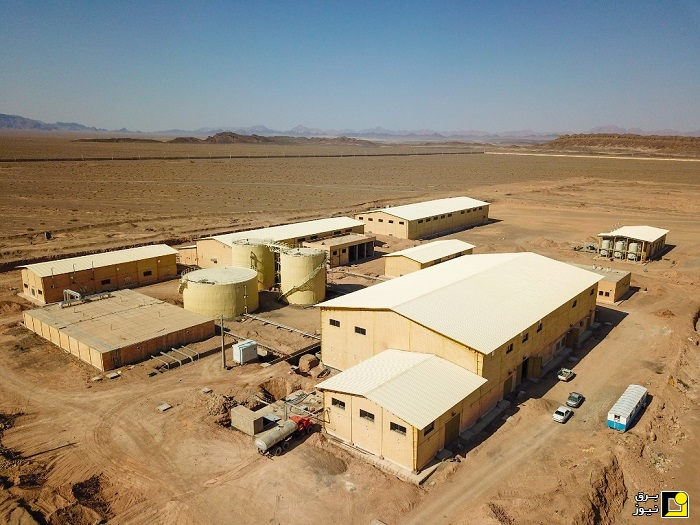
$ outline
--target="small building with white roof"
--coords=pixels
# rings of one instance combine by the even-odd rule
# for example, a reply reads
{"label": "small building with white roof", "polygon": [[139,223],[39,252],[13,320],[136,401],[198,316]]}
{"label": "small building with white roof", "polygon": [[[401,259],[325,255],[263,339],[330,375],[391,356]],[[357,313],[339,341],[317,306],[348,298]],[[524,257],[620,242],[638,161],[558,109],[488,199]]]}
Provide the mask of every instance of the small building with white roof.
{"label": "small building with white roof", "polygon": [[664,250],[666,243],[666,236],[669,230],[648,226],[624,226],[610,232],[598,234],[599,240],[598,252],[602,257],[639,262],[644,262],[655,257]]}
{"label": "small building with white roof", "polygon": [[316,386],[323,391],[326,410],[325,432],[346,443],[383,458],[411,471],[418,471],[428,463],[440,449],[457,438],[461,427],[476,422],[482,387],[488,380],[433,354],[388,349],[323,382]]}
{"label": "small building with white roof", "polygon": [[475,246],[460,240],[454,239],[448,239],[431,242],[384,255],[384,274],[388,276],[398,277],[465,255],[472,254]]}
{"label": "small building with white roof", "polygon": [[23,295],[40,304],[48,304],[63,300],[65,289],[85,295],[149,284],[177,277],[177,250],[163,244],[152,245],[55,260],[27,265],[20,267],[23,284]]}
{"label": "small building with white roof", "polygon": [[368,233],[392,236],[405,239],[420,239],[463,229],[467,227],[488,222],[489,203],[467,197],[453,197],[367,211],[356,215],[356,219],[364,222]]}
{"label": "small building with white roof", "polygon": [[[478,402],[470,402],[470,413],[461,413],[457,426],[461,432],[496,405],[498,401],[516,389],[523,379],[540,377],[542,366],[564,347],[574,348],[589,331],[595,313],[598,283],[603,276],[533,253],[482,254],[461,257],[318,304],[321,314],[322,359],[325,365],[341,371],[347,371],[390,349],[434,355],[486,380],[479,388]],[[412,427],[421,428],[418,421]]]}

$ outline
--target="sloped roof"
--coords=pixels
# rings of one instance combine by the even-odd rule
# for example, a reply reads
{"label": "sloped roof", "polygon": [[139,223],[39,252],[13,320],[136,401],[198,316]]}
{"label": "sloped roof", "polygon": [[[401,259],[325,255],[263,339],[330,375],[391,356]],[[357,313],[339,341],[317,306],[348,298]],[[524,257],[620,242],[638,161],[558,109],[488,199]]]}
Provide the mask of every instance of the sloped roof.
{"label": "sloped roof", "polygon": [[644,226],[624,226],[608,233],[601,233],[597,235],[600,237],[626,237],[631,239],[640,240],[648,242],[654,242],[670,232],[668,230],[642,225]]}
{"label": "sloped roof", "polygon": [[372,210],[366,213],[378,212],[381,211],[397,217],[409,220],[413,220],[440,214],[448,213],[488,205],[490,203],[466,197],[453,197],[449,198],[439,199],[398,206]]}
{"label": "sloped roof", "polygon": [[420,263],[425,263],[433,261],[443,257],[452,255],[475,248],[475,246],[460,240],[454,239],[439,240],[384,255],[384,257],[391,257],[402,256]]}
{"label": "sloped roof", "polygon": [[442,415],[485,383],[486,379],[435,355],[390,349],[382,352],[317,385],[319,389],[330,390],[365,397],[418,429],[422,429]]}
{"label": "sloped roof", "polygon": [[550,313],[602,279],[600,275],[530,252],[472,255],[453,259],[431,267],[318,304],[319,308],[333,308],[391,310],[401,315],[482,353],[489,354],[545,317]]}
{"label": "sloped roof", "polygon": [[270,227],[207,237],[207,239],[215,239],[231,247],[234,241],[245,239],[257,239],[275,241],[281,241],[289,239],[315,235],[321,233],[336,230],[340,230],[360,226],[364,226],[364,222],[347,217],[334,217]]}
{"label": "sloped roof", "polygon": [[26,265],[19,268],[27,268],[40,277],[44,277],[103,267],[162,256],[178,254],[177,250],[164,244],[145,246],[107,252]]}

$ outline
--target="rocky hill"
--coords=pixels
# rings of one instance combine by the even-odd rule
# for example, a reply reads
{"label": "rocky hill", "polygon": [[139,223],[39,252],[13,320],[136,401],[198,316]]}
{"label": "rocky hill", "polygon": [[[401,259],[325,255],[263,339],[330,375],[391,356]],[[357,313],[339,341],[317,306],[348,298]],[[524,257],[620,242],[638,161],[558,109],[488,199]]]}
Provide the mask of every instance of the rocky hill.
{"label": "rocky hill", "polygon": [[573,135],[562,135],[556,139],[540,145],[538,149],[567,151],[636,154],[695,156],[700,156],[700,137],[623,134],[575,134]]}
{"label": "rocky hill", "polygon": [[301,137],[279,136],[242,135],[232,132],[221,132],[203,139],[192,137],[178,137],[167,142],[170,143],[207,144],[276,144],[281,145],[320,144],[349,145],[358,145],[369,146],[374,144],[369,141],[345,137]]}

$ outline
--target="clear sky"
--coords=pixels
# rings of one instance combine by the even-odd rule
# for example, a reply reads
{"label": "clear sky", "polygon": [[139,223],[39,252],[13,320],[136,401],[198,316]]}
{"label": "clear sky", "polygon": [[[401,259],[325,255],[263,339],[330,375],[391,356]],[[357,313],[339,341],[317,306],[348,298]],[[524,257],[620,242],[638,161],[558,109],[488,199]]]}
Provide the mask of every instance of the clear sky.
{"label": "clear sky", "polygon": [[392,129],[580,131],[607,124],[655,130],[670,128],[687,131],[700,129],[700,0],[511,1],[268,1],[58,1],[0,0],[0,113],[16,114],[48,122],[67,121],[105,128],[149,131],[206,127],[263,125],[282,131],[298,125],[328,129],[363,129],[378,126]]}

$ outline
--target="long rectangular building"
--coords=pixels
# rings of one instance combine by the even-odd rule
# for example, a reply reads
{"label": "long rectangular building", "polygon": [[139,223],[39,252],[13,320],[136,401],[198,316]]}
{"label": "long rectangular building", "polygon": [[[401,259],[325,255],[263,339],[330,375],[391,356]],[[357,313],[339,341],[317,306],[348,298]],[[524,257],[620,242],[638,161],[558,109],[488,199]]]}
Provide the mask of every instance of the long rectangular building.
{"label": "long rectangular building", "polygon": [[599,246],[598,251],[601,256],[605,257],[638,262],[644,262],[655,257],[662,252],[666,244],[666,236],[669,230],[648,226],[624,226],[610,232],[598,234],[599,240]]}
{"label": "long rectangular building", "polygon": [[490,203],[466,197],[453,197],[373,210],[357,214],[355,218],[365,223],[367,232],[407,239],[420,239],[466,228],[470,226],[487,223]]}
{"label": "long rectangular building", "polygon": [[[454,408],[451,413],[460,415],[456,422],[441,416],[426,427],[416,429],[424,434],[432,424],[440,437],[421,453],[423,460],[447,445],[454,436],[453,424],[461,432],[496,405],[498,401],[514,390],[523,379],[539,377],[542,366],[564,347],[575,347],[594,319],[598,283],[603,276],[532,253],[517,253],[472,255],[458,258],[319,304],[321,315],[322,359],[325,365],[341,371],[347,371],[389,349],[432,354],[486,380],[475,396],[469,399],[468,410]],[[422,460],[414,464],[401,464],[410,470],[424,467]],[[351,443],[354,438],[346,433],[340,437]]]}
{"label": "long rectangular building", "polygon": [[215,335],[215,324],[213,319],[130,290],[120,290],[74,302],[67,308],[59,303],[23,312],[23,320],[27,328],[101,371],[107,371],[124,365],[141,361],[171,348],[206,339]]}
{"label": "long rectangular building", "polygon": [[90,294],[147,284],[174,278],[177,274],[177,250],[163,244],[152,245],[50,261],[22,266],[23,295],[41,304],[48,304],[63,300],[66,289],[83,294]]}
{"label": "long rectangular building", "polygon": [[475,246],[460,240],[452,239],[431,242],[384,255],[384,274],[388,276],[398,277],[465,255],[472,254]]}

